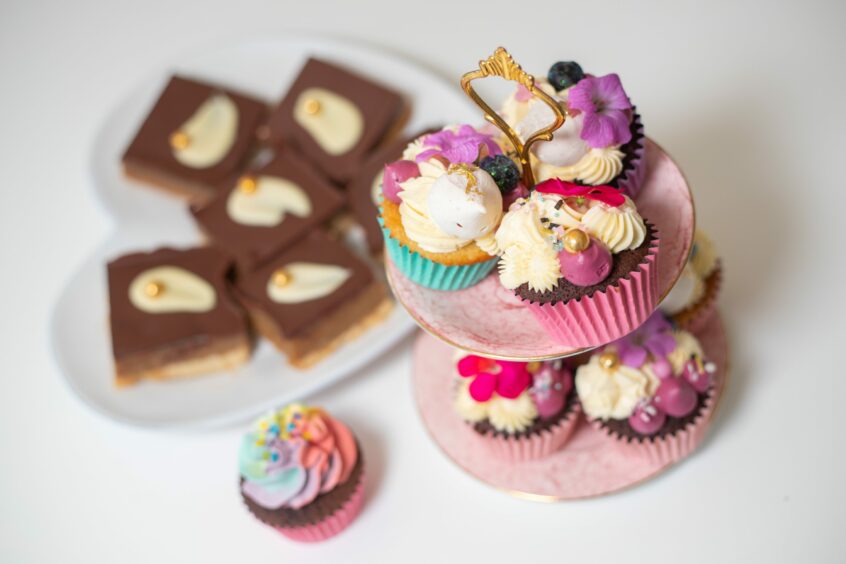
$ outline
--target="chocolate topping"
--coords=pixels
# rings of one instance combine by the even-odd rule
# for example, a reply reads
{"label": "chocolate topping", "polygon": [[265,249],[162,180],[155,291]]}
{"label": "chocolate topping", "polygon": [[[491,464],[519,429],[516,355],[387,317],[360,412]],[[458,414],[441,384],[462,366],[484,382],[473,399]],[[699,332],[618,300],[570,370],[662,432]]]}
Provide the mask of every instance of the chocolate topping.
{"label": "chocolate topping", "polygon": [[619,280],[626,278],[644,262],[649,253],[655,237],[655,229],[650,223],[646,222],[647,234],[642,244],[635,249],[623,251],[612,256],[613,261],[611,271],[607,278],[598,284],[585,287],[577,286],[569,282],[564,277],[559,278],[557,286],[549,291],[543,292],[530,289],[526,282],[515,289],[515,294],[525,300],[530,302],[543,304],[547,303],[554,304],[593,295],[594,292],[603,291],[607,288],[616,285]]}
{"label": "chocolate topping", "polygon": [[[339,509],[353,496],[363,477],[364,467],[362,453],[359,447],[357,461],[347,481],[328,492],[319,495],[310,503],[299,509],[283,507],[274,510],[263,507],[242,492],[241,496],[249,511],[258,519],[269,526],[287,528],[292,528],[316,524],[329,517]],[[239,483],[243,484],[245,479],[241,478]]]}
{"label": "chocolate topping", "polygon": [[[255,270],[238,272],[236,282],[236,294],[250,309],[255,308],[261,311],[273,320],[284,337],[289,338],[294,337],[322,318],[328,312],[335,309],[349,299],[355,299],[358,294],[369,286],[373,280],[373,273],[369,266],[357,258],[342,244],[333,240],[322,231],[312,231],[311,233],[277,257],[265,263]],[[349,269],[351,274],[341,286],[327,296],[298,303],[277,303],[268,296],[267,288],[268,282],[276,271],[288,264],[301,261],[305,262],[340,266]]]}
{"label": "chocolate topping", "polygon": [[217,246],[234,255],[237,261],[245,267],[254,268],[294,243],[305,234],[330,217],[343,206],[343,196],[297,154],[290,150],[285,150],[268,163],[247,173],[256,176],[274,176],[288,180],[301,187],[311,201],[312,211],[306,218],[288,212],[280,224],[273,226],[245,225],[232,220],[227,210],[227,202],[232,191],[239,190],[238,183],[241,174],[231,176],[221,184],[217,196],[204,207],[192,209],[192,213],[203,230]]}
{"label": "chocolate topping", "polygon": [[[203,185],[210,190],[225,178],[238,170],[244,163],[249,155],[256,128],[267,113],[265,103],[231,90],[173,75],[123,155],[123,162],[128,166],[151,171],[158,177],[168,177]],[[226,94],[238,108],[238,124],[236,138],[229,153],[218,163],[206,168],[193,168],[181,164],[173,155],[169,140],[170,135],[186,122],[209,97],[220,92]]]}
{"label": "chocolate topping", "polygon": [[[157,352],[164,348],[178,348],[183,349],[203,347],[223,338],[247,336],[247,324],[245,314],[231,298],[225,278],[231,267],[231,261],[220,251],[208,247],[179,250],[165,247],[149,253],[136,253],[123,256],[109,263],[107,267],[108,273],[112,346],[115,359],[119,361],[133,355]],[[148,313],[137,308],[129,299],[129,286],[138,274],[158,266],[173,266],[183,268],[204,279],[212,285],[217,295],[216,306],[208,312]]]}
{"label": "chocolate topping", "polygon": [[472,424],[473,430],[482,435],[490,434],[496,436],[518,439],[527,438],[535,435],[539,435],[545,431],[554,427],[564,420],[568,418],[577,402],[575,390],[571,390],[566,399],[565,405],[555,416],[545,419],[537,416],[529,427],[517,433],[511,433],[501,430],[496,429],[487,419]]}
{"label": "chocolate topping", "polygon": [[[332,179],[339,182],[346,182],[351,178],[371,150],[376,147],[395,122],[400,119],[404,104],[402,98],[396,93],[337,66],[317,59],[308,59],[294,83],[278,107],[273,111],[269,121],[269,141],[276,146],[289,143],[297,148]],[[364,118],[363,133],[357,143],[346,153],[334,156],[326,153],[308,132],[294,120],[294,106],[302,91],[309,88],[321,88],[334,92],[355,104],[360,110]]]}

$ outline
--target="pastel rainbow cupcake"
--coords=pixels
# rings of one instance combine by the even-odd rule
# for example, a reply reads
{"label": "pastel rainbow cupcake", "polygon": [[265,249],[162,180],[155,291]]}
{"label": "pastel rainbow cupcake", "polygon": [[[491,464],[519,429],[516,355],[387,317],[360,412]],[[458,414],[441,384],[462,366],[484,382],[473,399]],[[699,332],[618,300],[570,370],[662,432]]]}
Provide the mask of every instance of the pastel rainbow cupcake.
{"label": "pastel rainbow cupcake", "polygon": [[243,439],[239,454],[240,484],[241,495],[248,509],[257,519],[291,539],[304,542],[319,542],[340,533],[358,516],[364,501],[364,466],[358,443],[348,428],[321,409],[294,404],[272,412],[257,420]]}

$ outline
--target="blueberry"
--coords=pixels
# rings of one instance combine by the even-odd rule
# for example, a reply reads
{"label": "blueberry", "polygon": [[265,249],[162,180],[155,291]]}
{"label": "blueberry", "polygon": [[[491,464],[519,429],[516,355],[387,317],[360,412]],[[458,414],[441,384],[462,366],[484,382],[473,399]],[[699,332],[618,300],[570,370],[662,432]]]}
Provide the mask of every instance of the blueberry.
{"label": "blueberry", "polygon": [[520,172],[516,164],[509,157],[501,155],[490,156],[484,157],[480,163],[480,167],[491,175],[501,192],[505,194],[514,189],[520,180]]}
{"label": "blueberry", "polygon": [[549,70],[547,77],[550,84],[554,87],[556,91],[560,91],[576,84],[584,77],[584,73],[579,64],[573,61],[559,61],[552,65]]}

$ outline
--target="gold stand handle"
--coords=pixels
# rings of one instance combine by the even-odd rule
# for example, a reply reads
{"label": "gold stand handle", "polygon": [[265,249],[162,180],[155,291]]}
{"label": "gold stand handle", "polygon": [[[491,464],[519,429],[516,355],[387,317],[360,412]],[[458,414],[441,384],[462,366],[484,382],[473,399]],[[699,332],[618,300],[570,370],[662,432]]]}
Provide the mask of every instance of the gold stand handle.
{"label": "gold stand handle", "polygon": [[[523,70],[503,47],[499,47],[488,59],[479,62],[479,69],[467,73],[462,76],[461,85],[465,93],[484,111],[485,119],[501,130],[516,148],[521,163],[523,182],[529,188],[534,187],[534,178],[529,156],[529,150],[536,141],[543,140],[548,141],[552,139],[553,133],[565,122],[565,115],[557,101],[536,86],[534,77]],[[481,98],[470,84],[474,79],[496,76],[509,81],[514,81],[524,86],[536,97],[543,101],[554,112],[555,118],[553,123],[532,134],[524,143],[508,123]]]}

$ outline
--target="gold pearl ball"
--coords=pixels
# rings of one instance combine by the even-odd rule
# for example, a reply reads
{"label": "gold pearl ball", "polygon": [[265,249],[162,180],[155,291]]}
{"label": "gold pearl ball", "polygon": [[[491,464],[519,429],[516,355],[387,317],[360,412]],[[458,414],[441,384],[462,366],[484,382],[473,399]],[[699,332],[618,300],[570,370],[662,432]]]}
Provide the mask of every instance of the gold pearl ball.
{"label": "gold pearl ball", "polygon": [[533,373],[537,372],[542,366],[542,362],[532,361],[532,362],[527,363],[526,368],[528,372]]}
{"label": "gold pearl ball", "polygon": [[170,135],[169,140],[170,144],[173,149],[184,149],[188,147],[190,143],[190,137],[185,133],[181,131],[176,131]]}
{"label": "gold pearl ball", "polygon": [[279,287],[283,287],[287,285],[291,282],[291,275],[284,269],[280,268],[274,272],[273,277],[273,282],[275,286]]}
{"label": "gold pearl ball", "polygon": [[161,282],[156,281],[152,281],[145,286],[145,294],[152,298],[160,297],[165,289],[165,285]]}
{"label": "gold pearl ball", "polygon": [[590,239],[586,232],[576,228],[572,228],[566,232],[563,239],[564,248],[569,252],[573,254],[581,252],[587,249],[590,244]]}
{"label": "gold pearl ball", "polygon": [[598,359],[599,365],[603,368],[607,370],[611,370],[615,368],[619,365],[619,358],[616,352],[609,351],[601,354]]}
{"label": "gold pearl ball", "polygon": [[246,194],[252,194],[256,192],[257,186],[257,182],[254,176],[246,175],[239,179],[238,186],[241,191]]}
{"label": "gold pearl ball", "polygon": [[321,105],[319,101],[315,99],[309,99],[305,101],[304,110],[307,114],[311,115],[315,115],[319,113],[321,109]]}

